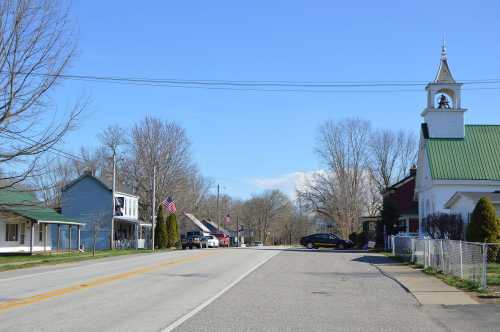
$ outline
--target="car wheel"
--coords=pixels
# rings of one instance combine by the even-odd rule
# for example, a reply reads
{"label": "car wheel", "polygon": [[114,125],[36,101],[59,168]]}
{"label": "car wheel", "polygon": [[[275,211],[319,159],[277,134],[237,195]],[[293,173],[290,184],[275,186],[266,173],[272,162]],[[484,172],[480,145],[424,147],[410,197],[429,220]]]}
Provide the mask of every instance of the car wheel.
{"label": "car wheel", "polygon": [[310,243],[307,243],[306,247],[309,249],[314,249],[314,247],[313,243],[309,242]]}
{"label": "car wheel", "polygon": [[338,249],[342,250],[345,249],[344,243],[343,245],[342,243],[338,245]]}

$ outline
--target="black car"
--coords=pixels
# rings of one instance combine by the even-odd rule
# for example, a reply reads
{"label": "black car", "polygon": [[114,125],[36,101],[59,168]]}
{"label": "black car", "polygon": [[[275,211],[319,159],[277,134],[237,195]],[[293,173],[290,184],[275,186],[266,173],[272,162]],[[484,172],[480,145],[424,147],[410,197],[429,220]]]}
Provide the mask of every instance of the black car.
{"label": "black car", "polygon": [[309,249],[318,248],[322,247],[329,248],[345,249],[353,247],[353,243],[348,240],[344,240],[340,238],[334,234],[328,233],[317,233],[319,234],[314,234],[306,236],[301,238],[300,243]]}

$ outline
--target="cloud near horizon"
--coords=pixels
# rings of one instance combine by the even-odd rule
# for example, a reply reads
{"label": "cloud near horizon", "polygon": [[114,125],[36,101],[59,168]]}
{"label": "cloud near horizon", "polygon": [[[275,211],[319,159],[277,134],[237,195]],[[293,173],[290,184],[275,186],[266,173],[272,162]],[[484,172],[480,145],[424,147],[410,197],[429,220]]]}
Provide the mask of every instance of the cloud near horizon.
{"label": "cloud near horizon", "polygon": [[302,186],[316,174],[322,172],[322,170],[313,170],[315,171],[301,172],[301,171],[289,173],[275,177],[267,178],[257,178],[251,179],[251,182],[258,188],[262,190],[269,190],[278,189],[285,193],[293,200],[296,198],[296,188],[300,188]]}

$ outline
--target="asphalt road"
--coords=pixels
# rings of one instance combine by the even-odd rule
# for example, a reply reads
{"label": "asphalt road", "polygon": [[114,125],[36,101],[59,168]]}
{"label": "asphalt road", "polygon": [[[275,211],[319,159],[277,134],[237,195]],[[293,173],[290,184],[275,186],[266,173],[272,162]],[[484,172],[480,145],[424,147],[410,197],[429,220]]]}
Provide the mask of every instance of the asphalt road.
{"label": "asphalt road", "polygon": [[141,255],[0,273],[0,331],[224,331],[494,331],[499,331],[500,306],[420,307],[413,297],[392,280],[382,275],[370,262],[384,258],[361,252],[350,252],[262,249],[212,249],[170,252],[151,255]]}

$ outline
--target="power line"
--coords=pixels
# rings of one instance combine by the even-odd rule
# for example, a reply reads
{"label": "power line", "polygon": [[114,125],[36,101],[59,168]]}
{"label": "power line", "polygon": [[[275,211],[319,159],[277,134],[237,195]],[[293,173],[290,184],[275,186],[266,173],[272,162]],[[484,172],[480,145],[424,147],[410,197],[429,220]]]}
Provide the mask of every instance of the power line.
{"label": "power line", "polygon": [[[16,140],[19,140],[25,143],[34,144],[43,144],[42,142],[38,141],[35,140],[31,138],[12,131],[8,131],[8,130],[4,128],[3,130],[7,130],[8,132],[9,133],[2,132],[0,135],[1,135],[8,138]],[[80,162],[84,162],[86,161],[82,158],[54,147],[47,147],[47,150],[49,150],[53,151],[56,155],[64,158],[69,159],[75,160]]]}
{"label": "power line", "polygon": [[[115,84],[123,84],[178,88],[186,88],[220,90],[251,91],[274,92],[320,92],[324,93],[339,92],[402,92],[421,91],[421,89],[395,89],[389,90],[385,88],[423,87],[429,82],[419,81],[327,81],[323,82],[317,81],[260,81],[238,80],[193,80],[169,78],[128,77],[114,76],[80,75],[53,74],[47,73],[30,73],[30,75],[53,77],[69,80],[112,83]],[[462,80],[465,85],[492,85],[500,84],[500,79],[495,78],[491,79],[484,79]],[[373,90],[359,90],[359,88],[376,88]],[[342,87],[344,90],[337,89]]]}

